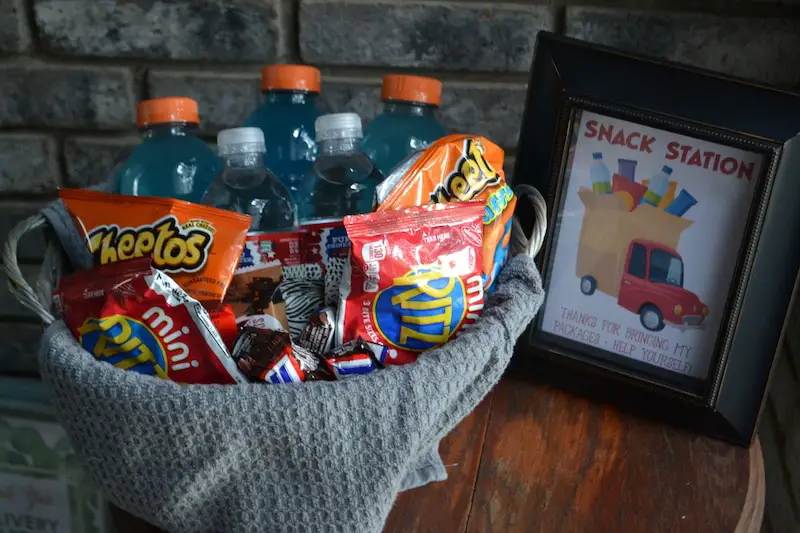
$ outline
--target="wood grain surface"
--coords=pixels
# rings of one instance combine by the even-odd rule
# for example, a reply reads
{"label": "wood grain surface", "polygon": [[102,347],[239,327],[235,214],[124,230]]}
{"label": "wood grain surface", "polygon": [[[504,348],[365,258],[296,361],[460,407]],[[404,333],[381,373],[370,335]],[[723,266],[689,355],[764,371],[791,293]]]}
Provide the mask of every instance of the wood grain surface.
{"label": "wood grain surface", "polygon": [[492,411],[467,531],[476,533],[493,532],[568,532],[617,533],[734,532],[745,504],[750,476],[750,451],[621,413],[616,409],[595,404],[563,392],[515,380],[504,380],[495,391]]}
{"label": "wood grain surface", "polygon": [[[442,443],[440,451],[448,472],[449,480],[399,494],[383,533],[646,533],[759,533],[764,509],[764,466],[758,441],[748,450],[685,432],[581,399],[565,392],[507,377]],[[159,533],[157,529],[116,509],[114,522],[119,533]]]}

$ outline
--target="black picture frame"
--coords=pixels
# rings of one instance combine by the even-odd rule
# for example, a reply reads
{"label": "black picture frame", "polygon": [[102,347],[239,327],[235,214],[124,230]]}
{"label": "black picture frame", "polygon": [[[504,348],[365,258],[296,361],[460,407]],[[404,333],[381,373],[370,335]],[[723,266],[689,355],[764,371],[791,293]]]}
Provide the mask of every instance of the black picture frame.
{"label": "black picture frame", "polygon": [[[661,375],[650,365],[643,366],[594,353],[586,345],[557,339],[541,329],[542,310],[518,343],[511,371],[744,447],[752,442],[791,306],[800,267],[800,137],[800,95],[743,81],[703,70],[626,53],[546,32],[538,34],[513,176],[515,184],[531,184],[544,195],[548,208],[548,236],[537,259],[547,293],[561,213],[568,143],[576,111],[591,112],[764,155],[763,164],[755,189],[707,376],[685,379],[673,372]],[[524,227],[533,225],[533,212],[519,209],[518,214]]]}

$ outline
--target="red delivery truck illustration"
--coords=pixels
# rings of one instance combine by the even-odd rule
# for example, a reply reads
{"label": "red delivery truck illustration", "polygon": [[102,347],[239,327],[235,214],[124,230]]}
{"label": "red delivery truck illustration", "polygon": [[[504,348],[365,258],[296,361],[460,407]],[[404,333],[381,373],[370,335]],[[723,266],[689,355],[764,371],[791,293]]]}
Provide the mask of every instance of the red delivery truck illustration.
{"label": "red delivery truck illustration", "polygon": [[582,294],[591,295],[598,291],[617,298],[618,305],[638,315],[643,327],[651,331],[660,331],[668,324],[682,329],[702,328],[710,310],[695,294],[684,287],[684,263],[680,254],[676,251],[682,232],[692,225],[692,221],[670,214],[650,205],[638,205],[631,211],[623,198],[613,194],[601,194],[582,188],[578,193],[585,208],[578,248],[576,273],[580,280]]}

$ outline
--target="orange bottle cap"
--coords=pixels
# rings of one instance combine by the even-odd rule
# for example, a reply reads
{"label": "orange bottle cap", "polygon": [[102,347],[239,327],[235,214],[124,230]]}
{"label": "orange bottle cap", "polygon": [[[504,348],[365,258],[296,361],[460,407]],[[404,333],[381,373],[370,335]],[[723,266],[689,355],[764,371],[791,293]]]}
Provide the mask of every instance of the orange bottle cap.
{"label": "orange bottle cap", "polygon": [[168,97],[145,100],[137,104],[137,125],[139,128],[146,127],[153,124],[159,124],[175,122],[182,122],[195,124],[199,124],[198,104],[195,100],[185,97]]}
{"label": "orange bottle cap", "polygon": [[317,68],[303,65],[296,65],[283,64],[279,65],[267,65],[262,69],[261,88],[262,91],[271,90],[292,90],[305,91],[319,93],[321,84],[321,73]]}
{"label": "orange bottle cap", "polygon": [[432,78],[407,75],[388,75],[383,77],[381,97],[382,100],[394,100],[420,103],[437,106],[441,104],[442,81]]}

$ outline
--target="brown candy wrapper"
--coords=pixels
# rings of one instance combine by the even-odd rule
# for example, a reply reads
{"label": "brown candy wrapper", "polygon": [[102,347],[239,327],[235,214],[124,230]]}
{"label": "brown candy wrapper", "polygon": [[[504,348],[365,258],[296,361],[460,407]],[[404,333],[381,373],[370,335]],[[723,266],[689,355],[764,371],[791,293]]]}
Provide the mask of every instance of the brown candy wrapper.
{"label": "brown candy wrapper", "polygon": [[[299,383],[305,381],[307,372],[316,369],[308,367],[307,351],[301,355],[294,352],[288,332],[279,330],[265,329],[249,326],[245,326],[237,339],[234,349],[233,357],[241,371],[253,382],[263,382],[271,384],[292,383]],[[313,362],[313,355],[309,358]]]}
{"label": "brown candy wrapper", "polygon": [[296,341],[297,344],[309,350],[315,354],[324,354],[331,350],[333,346],[335,331],[335,314],[333,309],[329,307],[324,307],[313,313],[309,319],[309,323],[301,332]]}

